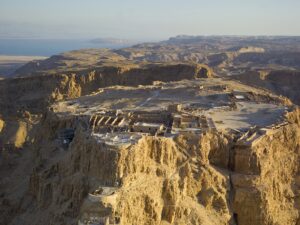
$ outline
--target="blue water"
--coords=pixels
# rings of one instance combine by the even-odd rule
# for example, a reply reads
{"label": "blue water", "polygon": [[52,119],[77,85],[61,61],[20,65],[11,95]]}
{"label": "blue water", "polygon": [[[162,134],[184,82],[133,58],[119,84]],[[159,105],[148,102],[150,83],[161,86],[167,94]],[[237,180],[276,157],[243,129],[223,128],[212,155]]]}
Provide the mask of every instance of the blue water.
{"label": "blue water", "polygon": [[123,45],[99,44],[90,42],[90,40],[82,40],[52,39],[0,39],[0,55],[15,55],[38,56],[49,56],[72,50],[76,50],[86,48],[117,48],[128,47]]}

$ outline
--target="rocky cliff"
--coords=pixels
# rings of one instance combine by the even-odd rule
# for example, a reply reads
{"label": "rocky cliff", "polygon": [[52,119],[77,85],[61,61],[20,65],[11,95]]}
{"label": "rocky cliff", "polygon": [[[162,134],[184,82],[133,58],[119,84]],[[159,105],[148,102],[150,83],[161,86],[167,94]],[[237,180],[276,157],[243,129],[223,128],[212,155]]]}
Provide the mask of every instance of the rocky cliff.
{"label": "rocky cliff", "polygon": [[291,70],[277,70],[273,71],[257,71],[247,72],[243,74],[231,77],[238,80],[246,84],[261,87],[268,89],[277,94],[285,96],[289,98],[296,104],[300,105],[300,94],[299,90],[300,72]]}
{"label": "rocky cliff", "polygon": [[57,139],[57,131],[66,127],[75,127],[76,119],[61,120],[49,112],[34,134],[34,145],[18,155],[10,153],[1,158],[1,175],[12,174],[1,181],[1,224],[78,224],[86,224],[92,219],[123,224],[249,224],[299,224],[299,177],[300,115],[299,110],[288,114],[288,124],[260,135],[252,140],[257,133],[253,132],[246,137],[237,140],[235,135],[227,135],[217,132],[210,132],[199,135],[181,135],[174,139],[159,137],[144,137],[135,144],[130,146],[114,147],[99,142],[85,130],[84,123],[77,126],[74,138],[67,149],[63,149]]}
{"label": "rocky cliff", "polygon": [[169,64],[164,65],[148,65],[143,68],[113,67],[102,67],[95,70],[85,70],[78,72],[69,72],[65,74],[58,74],[42,76],[38,76],[1,80],[0,83],[1,96],[0,100],[1,114],[10,114],[15,113],[20,109],[26,110],[27,109],[40,111],[46,107],[51,102],[59,100],[78,97],[82,95],[90,94],[100,88],[116,85],[136,86],[141,85],[148,85],[153,83],[153,81],[161,81],[166,82],[187,79],[203,78],[213,76],[212,72],[207,66],[194,64]]}

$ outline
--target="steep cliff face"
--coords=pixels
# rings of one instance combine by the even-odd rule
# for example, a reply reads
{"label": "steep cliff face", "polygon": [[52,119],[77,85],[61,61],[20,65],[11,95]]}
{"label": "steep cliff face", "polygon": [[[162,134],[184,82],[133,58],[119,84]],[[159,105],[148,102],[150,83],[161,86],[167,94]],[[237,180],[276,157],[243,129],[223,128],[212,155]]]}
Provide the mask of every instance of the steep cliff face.
{"label": "steep cliff face", "polygon": [[[87,215],[102,218],[112,217],[117,215],[121,224],[185,224],[187,220],[194,224],[227,224],[231,218],[229,202],[229,191],[230,187],[229,176],[209,165],[209,148],[216,148],[205,141],[205,135],[201,137],[195,136],[191,137],[181,136],[174,140],[168,138],[150,137],[144,137],[136,144],[129,147],[120,147],[116,148],[99,143],[91,136],[79,128],[73,141],[67,150],[60,150],[51,133],[40,136],[32,155],[32,160],[35,164],[31,173],[28,186],[24,186],[24,195],[21,199],[26,199],[27,204],[14,202],[6,196],[6,201],[16,212],[13,218],[4,217],[3,221],[7,224],[17,224],[21,221],[25,224],[76,224],[78,220]],[[87,198],[98,189],[106,187],[115,188],[116,201],[107,207],[102,205],[102,201],[98,202],[98,211],[94,212],[95,208],[86,207]],[[47,119],[44,124],[45,131],[53,130],[48,125],[58,128],[63,126],[66,122],[59,123]],[[223,150],[228,151],[226,137],[219,137],[217,146],[222,146]],[[215,137],[218,134],[209,134]],[[210,158],[220,158],[212,156]]]}
{"label": "steep cliff face", "polygon": [[26,142],[30,143],[29,135],[32,131],[33,127],[38,123],[40,116],[33,116],[28,112],[25,111],[23,114],[19,113],[18,116],[10,116],[12,117],[6,116],[4,121],[0,119],[0,150],[2,150],[6,148],[11,150],[14,148],[19,149],[23,147]]}
{"label": "steep cliff face", "polygon": [[5,123],[1,118],[0,120],[0,133],[1,133],[5,125]]}
{"label": "steep cliff face", "polygon": [[[120,159],[120,174],[123,178],[123,185],[120,191],[116,210],[121,214],[121,224],[184,224],[188,223],[197,224],[228,224],[231,218],[229,199],[229,192],[230,188],[229,177],[226,172],[222,172],[210,165],[209,160],[209,151],[215,147],[207,143],[206,138],[211,135],[215,137],[215,134],[208,134],[201,137],[193,136],[194,137],[180,136],[176,140],[160,139],[153,137],[143,139],[131,150],[124,149]],[[225,137],[220,137],[215,144],[220,146],[224,146],[221,151],[228,151],[227,146],[222,144],[228,142]],[[215,159],[219,158],[211,156]]]}
{"label": "steep cliff face", "polygon": [[[81,126],[75,118],[61,120],[53,114],[48,113],[39,129],[36,130],[34,144],[19,156],[7,155],[5,162],[1,161],[1,174],[9,173],[15,175],[14,179],[8,178],[1,183],[1,224],[78,224],[86,224],[96,218],[100,221],[112,221],[122,224],[240,224],[244,225],[257,224],[285,224],[290,225],[299,223],[299,182],[300,110],[288,114],[289,124],[273,130],[269,130],[250,143],[241,140],[237,141],[234,135],[227,135],[217,132],[204,133],[200,135],[181,135],[173,139],[164,137],[144,136],[134,145],[111,146],[100,142],[84,128],[84,119]],[[68,148],[63,148],[57,137],[59,130],[68,127],[76,128],[74,139]]]}
{"label": "steep cliff face", "polygon": [[[298,194],[299,190],[298,184],[299,168],[299,156],[300,136],[299,122],[291,124],[275,130],[269,131],[250,146],[241,145],[237,145],[234,150],[234,172],[232,175],[232,182],[235,192],[233,204],[233,208],[238,224],[298,224],[299,218]],[[299,119],[299,110],[289,115],[294,118],[290,122],[295,121],[295,117]]]}
{"label": "steep cliff face", "polygon": [[134,68],[103,67],[96,70],[87,70],[76,73],[39,76],[1,80],[0,85],[1,94],[0,101],[1,112],[3,115],[10,114],[14,114],[20,110],[26,109],[34,113],[38,113],[42,111],[53,101],[78,97],[82,95],[86,95],[98,90],[99,88],[117,85],[133,86],[150,84],[154,81],[164,81],[164,82],[207,77],[212,77],[212,72],[208,67],[194,64],[176,64],[174,65],[156,65],[138,69]]}
{"label": "steep cliff face", "polygon": [[63,97],[76,97],[80,96],[80,89],[75,82],[75,76],[59,75],[55,75],[51,76],[41,76],[29,78],[24,78],[8,79],[0,81],[1,96],[0,100],[1,108],[1,112],[4,117],[8,115],[15,115],[25,110],[29,110],[33,113],[39,113],[43,112],[48,105],[50,100],[59,100]]}
{"label": "steep cliff face", "polygon": [[233,78],[238,80],[246,84],[253,85],[265,88],[270,90],[278,95],[282,95],[290,99],[296,104],[300,105],[300,91],[299,93],[300,71],[295,71],[281,70],[283,71],[259,72],[248,72],[242,75],[232,76]]}

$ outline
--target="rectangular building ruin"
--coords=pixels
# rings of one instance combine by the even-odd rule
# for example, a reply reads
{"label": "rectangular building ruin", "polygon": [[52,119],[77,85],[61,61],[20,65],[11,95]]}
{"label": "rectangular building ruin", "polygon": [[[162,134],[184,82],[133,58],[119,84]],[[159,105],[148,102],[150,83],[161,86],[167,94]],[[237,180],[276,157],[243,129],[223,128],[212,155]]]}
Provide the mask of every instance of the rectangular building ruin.
{"label": "rectangular building ruin", "polygon": [[206,131],[210,129],[215,129],[215,127],[212,120],[203,115],[202,116],[198,116],[187,114],[178,110],[178,106],[168,107],[168,109],[164,111],[140,111],[120,112],[116,112],[110,111],[104,114],[98,114],[91,116],[89,124],[91,129],[93,133],[138,133],[156,136],[168,136],[171,134],[190,133],[194,133],[198,134]]}

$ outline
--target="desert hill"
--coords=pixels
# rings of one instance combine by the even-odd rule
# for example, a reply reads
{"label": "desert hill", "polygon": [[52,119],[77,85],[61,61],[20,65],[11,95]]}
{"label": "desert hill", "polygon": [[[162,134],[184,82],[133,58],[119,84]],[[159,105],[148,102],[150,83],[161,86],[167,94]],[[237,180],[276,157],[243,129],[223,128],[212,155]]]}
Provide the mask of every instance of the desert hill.
{"label": "desert hill", "polygon": [[[298,91],[294,88],[299,85],[300,79],[297,75],[300,68],[300,37],[250,37],[228,36],[178,36],[165,41],[154,43],[150,43],[138,44],[131,47],[114,50],[112,49],[87,49],[68,52],[58,55],[53,56],[45,60],[31,62],[16,70],[14,75],[19,77],[37,75],[43,75],[70,72],[80,73],[82,71],[105,66],[140,67],[151,63],[155,64],[190,63],[204,64],[210,66],[214,72],[220,76],[235,76],[234,79],[240,79],[242,74],[266,72],[282,73],[282,77],[289,77],[290,71],[295,71],[293,77],[293,85],[284,87],[289,87],[293,91],[283,91],[278,88],[270,88],[270,90],[278,94],[282,94],[294,101],[294,103],[300,104],[294,92]],[[271,81],[274,85],[280,87],[282,78],[278,76]],[[265,80],[256,85],[266,88],[272,85],[265,85]],[[245,82],[248,78],[243,77],[241,81]]]}

